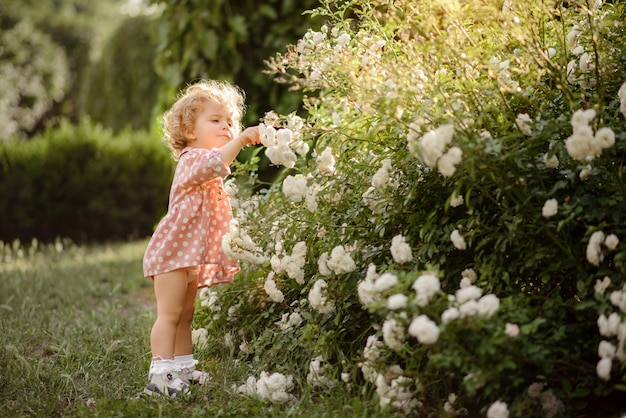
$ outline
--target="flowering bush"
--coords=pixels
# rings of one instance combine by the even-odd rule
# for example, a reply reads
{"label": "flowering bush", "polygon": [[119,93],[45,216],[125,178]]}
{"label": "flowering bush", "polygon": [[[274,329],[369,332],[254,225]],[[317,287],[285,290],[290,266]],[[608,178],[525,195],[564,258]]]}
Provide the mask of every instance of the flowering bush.
{"label": "flowering bush", "polygon": [[[288,397],[345,384],[346,390],[372,390],[381,408],[411,409],[423,416],[541,416],[608,415],[626,412],[619,402],[625,377],[626,301],[625,259],[626,207],[623,167],[626,147],[626,40],[624,3],[617,1],[524,2],[468,1],[351,0],[340,5],[327,2],[313,12],[328,22],[319,32],[309,31],[300,41],[268,64],[278,80],[306,93],[307,116],[266,114],[261,134],[268,158],[285,167],[278,182],[254,194],[232,182],[230,188],[238,222],[225,241],[224,250],[243,260],[243,271],[232,286],[214,289],[220,307],[199,311],[198,322],[221,344],[265,377],[294,376]],[[255,394],[255,377],[241,391]]]}

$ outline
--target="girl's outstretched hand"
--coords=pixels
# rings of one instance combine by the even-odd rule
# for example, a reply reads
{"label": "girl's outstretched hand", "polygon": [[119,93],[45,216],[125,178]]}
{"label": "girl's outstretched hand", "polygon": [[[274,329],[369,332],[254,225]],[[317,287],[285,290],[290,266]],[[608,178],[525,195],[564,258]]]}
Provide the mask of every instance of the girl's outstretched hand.
{"label": "girl's outstretched hand", "polygon": [[252,126],[254,127],[249,127],[244,130],[239,136],[239,140],[243,146],[249,145],[260,144],[260,138],[258,128],[258,126]]}

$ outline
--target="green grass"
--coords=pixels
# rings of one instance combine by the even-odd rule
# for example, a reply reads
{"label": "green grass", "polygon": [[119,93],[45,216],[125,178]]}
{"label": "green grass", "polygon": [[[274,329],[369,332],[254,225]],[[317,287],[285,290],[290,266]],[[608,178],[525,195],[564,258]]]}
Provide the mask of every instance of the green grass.
{"label": "green grass", "polygon": [[334,390],[323,393],[307,391],[305,382],[300,382],[298,400],[288,405],[272,405],[258,399],[243,397],[233,391],[232,386],[242,384],[251,372],[246,365],[232,358],[220,358],[209,353],[196,353],[202,367],[213,375],[212,381],[201,387],[193,387],[190,395],[181,399],[142,396],[150,360],[149,332],[154,319],[154,305],[151,282],[142,277],[141,262],[146,241],[136,242],[82,247],[66,243],[21,247],[4,245],[0,250],[0,330],[2,337],[0,348],[0,411],[2,416],[22,416],[49,417],[53,416],[120,417],[192,416],[205,417],[282,416],[305,417],[383,417],[392,415],[391,411],[381,411],[371,391]]}

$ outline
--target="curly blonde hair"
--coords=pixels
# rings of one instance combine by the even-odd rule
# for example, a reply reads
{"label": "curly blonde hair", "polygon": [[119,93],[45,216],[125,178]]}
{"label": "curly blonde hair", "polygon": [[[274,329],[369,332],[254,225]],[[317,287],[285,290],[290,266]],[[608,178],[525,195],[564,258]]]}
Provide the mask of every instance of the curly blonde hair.
{"label": "curly blonde hair", "polygon": [[233,112],[233,120],[236,136],[241,132],[241,120],[245,111],[245,94],[242,89],[225,81],[213,80],[202,80],[186,87],[173,105],[163,116],[163,140],[176,161],[183,149],[188,146],[189,141],[184,132],[193,129],[198,115],[202,113],[207,103],[216,103]]}

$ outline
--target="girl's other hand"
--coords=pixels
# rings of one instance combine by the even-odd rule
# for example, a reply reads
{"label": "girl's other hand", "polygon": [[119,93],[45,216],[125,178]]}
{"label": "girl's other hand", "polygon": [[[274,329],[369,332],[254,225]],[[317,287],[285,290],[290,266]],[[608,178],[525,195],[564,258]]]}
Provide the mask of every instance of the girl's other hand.
{"label": "girl's other hand", "polygon": [[260,138],[258,128],[258,126],[252,126],[254,127],[249,127],[244,130],[239,136],[239,140],[240,140],[243,146],[249,145],[260,144]]}

